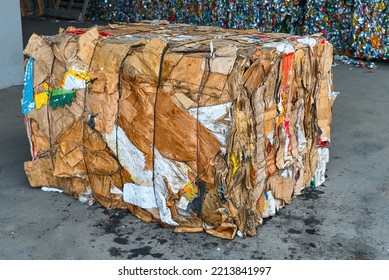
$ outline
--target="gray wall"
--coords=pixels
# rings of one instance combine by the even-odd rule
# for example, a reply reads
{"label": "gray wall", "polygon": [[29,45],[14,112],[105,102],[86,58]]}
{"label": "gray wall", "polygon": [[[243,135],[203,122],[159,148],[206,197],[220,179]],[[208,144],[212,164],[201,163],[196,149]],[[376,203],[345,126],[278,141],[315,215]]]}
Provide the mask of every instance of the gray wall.
{"label": "gray wall", "polygon": [[19,1],[11,0],[1,0],[0,17],[0,34],[1,38],[0,43],[0,89],[13,85],[19,85],[23,83],[23,52],[22,33],[20,9]]}

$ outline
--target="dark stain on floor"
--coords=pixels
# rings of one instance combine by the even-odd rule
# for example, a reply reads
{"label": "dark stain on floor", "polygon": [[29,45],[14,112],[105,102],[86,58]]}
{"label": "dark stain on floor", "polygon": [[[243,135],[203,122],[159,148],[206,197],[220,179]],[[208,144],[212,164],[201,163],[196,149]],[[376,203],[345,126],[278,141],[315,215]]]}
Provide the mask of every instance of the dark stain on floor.
{"label": "dark stain on floor", "polygon": [[316,217],[310,217],[304,220],[304,224],[309,226],[310,225],[318,225],[322,223],[318,220],[314,218]]}
{"label": "dark stain on floor", "polygon": [[319,190],[316,188],[315,188],[310,187],[306,188],[302,191],[300,196],[297,197],[303,200],[314,200],[318,199],[320,195],[324,193],[324,192]]}
{"label": "dark stain on floor", "polygon": [[120,238],[119,228],[121,221],[126,214],[126,211],[121,209],[111,210],[103,209],[103,213],[110,217],[107,219],[103,219],[97,222],[94,226],[95,227],[103,229],[104,233],[107,234],[115,234],[119,236]]}
{"label": "dark stain on floor", "polygon": [[116,243],[123,245],[129,244],[128,243],[128,239],[120,237],[115,237],[113,241]]}
{"label": "dark stain on floor", "polygon": [[264,225],[268,223],[273,217],[274,216],[270,216],[270,217],[263,219],[262,225]]}
{"label": "dark stain on floor", "polygon": [[316,229],[312,228],[307,229],[305,231],[309,234],[314,235],[312,234],[317,234],[317,233]]}
{"label": "dark stain on floor", "polygon": [[210,249],[218,246],[220,244],[216,242],[209,242],[205,243],[201,246],[206,249]]}
{"label": "dark stain on floor", "polygon": [[110,253],[110,256],[115,257],[122,257],[122,251],[118,248],[114,247],[110,247],[112,248],[109,248],[108,252]]}
{"label": "dark stain on floor", "polygon": [[128,252],[132,253],[128,255],[127,258],[127,259],[131,259],[136,258],[140,256],[146,256],[150,255],[155,258],[159,258],[163,257],[163,254],[159,253],[154,253],[156,254],[151,253],[151,251],[152,247],[148,246],[146,246],[144,247],[132,249]]}
{"label": "dark stain on floor", "polygon": [[300,234],[303,233],[299,230],[296,230],[292,228],[291,228],[286,232],[293,234]]}

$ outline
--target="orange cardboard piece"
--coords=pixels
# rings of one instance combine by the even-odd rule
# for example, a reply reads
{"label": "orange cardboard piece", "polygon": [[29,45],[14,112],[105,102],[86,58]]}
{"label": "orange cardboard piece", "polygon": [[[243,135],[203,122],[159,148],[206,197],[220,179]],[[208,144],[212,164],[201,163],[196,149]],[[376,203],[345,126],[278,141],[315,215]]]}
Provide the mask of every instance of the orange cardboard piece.
{"label": "orange cardboard piece", "polygon": [[234,239],[237,232],[237,226],[233,224],[229,223],[223,223],[218,227],[214,229],[207,229],[206,232],[207,233],[220,238],[227,239]]}
{"label": "orange cardboard piece", "polygon": [[123,100],[121,100],[119,106],[119,114],[125,118],[129,123],[131,123],[137,114],[137,111],[130,102],[125,99]]}
{"label": "orange cardboard piece", "polygon": [[69,129],[64,132],[58,140],[59,146],[61,151],[64,155],[67,154],[78,147],[82,142],[83,140],[83,124],[81,120],[78,121],[73,123],[73,124]]}
{"label": "orange cardboard piece", "polygon": [[64,63],[66,63],[69,61],[75,60],[77,55],[78,48],[77,39],[73,38],[75,37],[70,34],[65,33],[67,32],[63,32],[53,36],[54,41],[52,45],[52,50],[54,55],[56,59]]}
{"label": "orange cardboard piece", "polygon": [[[155,145],[159,152],[166,158],[188,164],[195,174],[198,173],[202,176],[201,179],[211,185],[213,184],[212,165],[212,160],[216,155],[220,149],[220,144],[215,136],[201,125],[198,126],[199,130],[198,135],[200,144],[197,148],[197,121],[184,110],[175,104],[170,97],[163,92],[163,90],[159,90],[155,110],[156,116],[155,139]],[[119,123],[132,143],[148,157],[149,161],[147,165],[151,167],[151,162],[154,122],[154,102],[156,91],[155,87],[147,84],[136,85],[125,81],[124,88],[132,93],[126,100],[133,105],[129,109],[136,110],[136,114],[130,123],[126,118],[119,117]],[[197,171],[197,160],[200,169]],[[199,154],[199,158],[197,159],[197,154]]]}
{"label": "orange cardboard piece", "polygon": [[50,108],[46,103],[38,110],[32,110],[28,115],[29,119],[34,119],[38,123],[39,129],[39,134],[45,136],[51,140],[51,144],[54,144],[59,136],[60,136],[70,128],[74,123],[76,119],[72,113],[67,106],[62,108],[60,107],[54,110]]}
{"label": "orange cardboard piece", "polygon": [[110,176],[106,176],[94,174],[90,175],[91,181],[91,186],[93,195],[99,203],[103,205],[106,209],[114,209],[119,208],[124,209],[127,207],[122,198],[122,195],[111,193],[111,188],[114,188],[115,186],[114,182]]}
{"label": "orange cardboard piece", "polygon": [[94,27],[89,30],[80,36],[78,40],[78,50],[77,55],[86,65],[90,65],[95,49],[95,45],[96,45],[100,36],[97,27]]}
{"label": "orange cardboard piece", "polygon": [[263,128],[264,136],[267,137],[270,135],[272,136],[274,133],[275,128],[276,124],[276,118],[278,115],[277,108],[276,104],[273,104],[271,107],[266,110],[265,109],[263,120]]}
{"label": "orange cardboard piece", "polygon": [[267,141],[267,147],[269,148],[269,152],[267,153],[266,160],[266,168],[267,174],[269,177],[274,175],[277,171],[278,170],[275,163],[275,151],[271,146],[269,141]]}
{"label": "orange cardboard piece", "polygon": [[265,197],[265,193],[263,193],[259,198],[257,202],[257,203],[256,207],[259,213],[263,213],[268,207],[268,205],[267,201]]}
{"label": "orange cardboard piece", "polygon": [[[124,67],[124,73],[128,73],[131,78],[140,82],[141,83],[145,82],[146,83],[156,85],[158,84],[158,80],[162,53],[167,45],[167,42],[157,38],[153,38],[145,44],[143,48],[138,50],[134,50],[128,57],[125,62]],[[163,83],[171,73],[172,67],[176,67],[182,56],[176,53],[172,54],[167,50],[163,58],[162,65],[161,82]]]}
{"label": "orange cardboard piece", "polygon": [[148,223],[152,222],[153,218],[152,214],[141,208],[135,205],[134,205],[127,203],[127,207],[130,212],[135,216],[144,222]]}
{"label": "orange cardboard piece", "polygon": [[40,92],[43,89],[39,88],[39,90],[37,87],[47,80],[46,79],[50,76],[50,73],[51,69],[47,68],[47,63],[44,61],[40,60],[36,60],[34,63],[34,88],[36,93]]}
{"label": "orange cardboard piece", "polygon": [[74,115],[75,119],[81,118],[84,113],[85,101],[84,103],[85,95],[86,94],[84,89],[80,89],[75,91],[75,95],[73,100],[70,106],[65,107]]}
{"label": "orange cardboard piece", "polygon": [[85,141],[83,144],[83,146],[87,149],[91,151],[101,151],[106,149],[107,145],[104,141],[101,136],[97,131],[94,131],[89,134],[85,136],[84,137]]}
{"label": "orange cardboard piece", "polygon": [[197,228],[189,227],[183,227],[179,226],[174,228],[174,233],[195,233],[204,232],[204,229],[201,227]]}
{"label": "orange cardboard piece", "polygon": [[[48,109],[49,113],[50,129],[50,134],[51,142],[54,143],[56,142],[57,138],[67,131],[74,123],[76,119],[75,117],[65,104],[65,106],[63,107],[56,108],[54,111],[51,107],[47,107],[47,103],[46,105],[45,105],[41,107],[44,111],[44,106]],[[44,117],[47,119],[47,116]]]}
{"label": "orange cardboard piece", "polygon": [[[60,153],[57,153],[54,161],[55,163],[53,175],[57,177],[84,177],[86,173],[86,169],[84,161],[82,156],[83,154],[81,150],[76,149],[70,153],[65,156]],[[76,164],[72,167],[71,164]]]}
{"label": "orange cardboard piece", "polygon": [[45,73],[50,73],[54,58],[54,54],[53,53],[50,44],[51,43],[40,36],[34,33],[29,39],[28,43],[24,50],[24,54],[29,56],[42,63],[42,67],[40,69],[44,69]]}
{"label": "orange cardboard piece", "polygon": [[316,142],[315,142],[310,139],[308,139],[307,148],[307,154],[305,158],[304,165],[304,175],[303,185],[308,187],[313,177],[314,173],[316,169],[319,156],[316,147]]}
{"label": "orange cardboard piece", "polygon": [[73,178],[58,178],[59,184],[62,190],[63,189],[65,193],[71,194],[75,199],[79,198],[80,194],[85,193],[90,189],[90,187],[89,182],[87,178],[71,177]]}
{"label": "orange cardboard piece", "polygon": [[31,124],[31,139],[34,144],[34,146],[35,156],[39,155],[43,153],[44,153],[50,149],[50,146],[48,137],[41,135],[38,123],[34,120],[32,119],[30,120]]}
{"label": "orange cardboard piece", "polygon": [[89,88],[92,92],[103,93],[105,92],[106,84],[106,77],[103,71],[100,71],[96,72],[90,71],[88,74],[92,82]]}
{"label": "orange cardboard piece", "polygon": [[40,187],[44,186],[51,187],[57,187],[58,185],[57,178],[53,174],[53,161],[49,158],[41,158],[34,161],[28,161],[24,163],[24,168],[31,187]]}
{"label": "orange cardboard piece", "polygon": [[271,62],[270,54],[265,50],[263,49],[258,51],[256,59],[244,73],[244,84],[247,89],[250,93],[258,89],[262,84],[267,77],[270,70]]}
{"label": "orange cardboard piece", "polygon": [[53,64],[53,69],[52,74],[50,78],[49,82],[52,88],[58,88],[63,81],[64,74],[66,73],[66,64],[56,59]]}
{"label": "orange cardboard piece", "polygon": [[104,151],[87,151],[85,156],[85,160],[87,167],[88,173],[96,175],[104,175],[106,176],[111,175],[116,172],[119,168],[118,163],[111,155]]}
{"label": "orange cardboard piece", "polygon": [[[103,44],[98,44],[94,50],[93,59],[91,63],[91,67],[95,69],[99,69],[105,72],[106,74],[111,75],[117,80],[121,65],[123,60],[126,56],[130,49],[126,44],[119,44],[115,42],[106,42]],[[108,83],[108,86],[116,86],[116,83]]]}
{"label": "orange cardboard piece", "polygon": [[34,161],[29,161],[24,163],[24,168],[31,187],[43,187],[43,186],[56,188],[60,189],[76,198],[82,193],[85,193],[89,187],[88,182],[81,178],[74,177],[70,178],[65,178],[55,177],[53,174],[53,161],[49,158],[41,158]]}
{"label": "orange cardboard piece", "polygon": [[282,200],[287,203],[290,203],[292,198],[293,192],[295,186],[295,182],[293,179],[284,177],[278,174],[276,174],[268,179],[267,184],[267,188],[271,190],[273,194],[274,198],[276,198]]}
{"label": "orange cardboard piece", "polygon": [[204,58],[200,56],[201,57],[191,56],[184,56],[178,63],[173,69],[168,78],[169,82],[171,82],[176,89],[177,93],[178,92],[198,93],[200,83],[203,75],[203,71],[202,66],[205,62]]}
{"label": "orange cardboard piece", "polygon": [[319,64],[321,76],[319,79],[320,86],[319,93],[317,100],[317,105],[318,125],[322,133],[320,136],[324,139],[328,141],[330,138],[330,126],[332,119],[332,105],[334,101],[335,97],[332,96],[333,87],[332,82],[332,74],[331,70],[332,64],[332,59],[331,55],[333,50],[331,45],[327,41],[323,48],[321,59],[319,60],[320,66]]}
{"label": "orange cardboard piece", "polygon": [[[76,148],[64,156],[63,158],[68,165],[73,168],[75,168],[82,160],[83,162],[83,149],[80,147],[78,147]],[[84,165],[84,169],[85,171],[85,167]]]}
{"label": "orange cardboard piece", "polygon": [[118,97],[118,93],[113,94],[97,93],[92,92],[90,96],[88,96],[87,105],[88,110],[94,115],[96,116],[95,123],[95,129],[102,133],[107,133],[111,132],[114,125],[117,117],[117,113],[118,109],[117,110],[118,103],[117,101]]}

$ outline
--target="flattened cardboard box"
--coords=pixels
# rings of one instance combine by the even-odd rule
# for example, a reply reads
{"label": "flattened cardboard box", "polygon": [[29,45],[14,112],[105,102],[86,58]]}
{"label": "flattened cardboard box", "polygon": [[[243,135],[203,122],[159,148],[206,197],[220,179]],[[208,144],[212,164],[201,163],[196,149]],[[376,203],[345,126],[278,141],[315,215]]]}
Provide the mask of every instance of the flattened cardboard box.
{"label": "flattened cardboard box", "polygon": [[[332,104],[336,96],[332,90],[332,45],[319,35],[306,37],[283,34],[263,34],[253,30],[243,31],[185,25],[155,24],[145,22],[134,24],[118,24],[78,30],[71,27],[54,36],[45,37],[34,34],[30,39],[24,53],[30,57],[33,80],[25,83],[23,103],[29,104],[25,119],[33,160],[25,163],[25,171],[32,187],[48,186],[58,188],[82,201],[97,201],[108,208],[128,208],[131,213],[146,222],[158,221],[167,226],[173,226],[175,232],[206,232],[219,237],[233,239],[237,233],[243,237],[254,236],[263,218],[273,215],[309,185],[322,183],[328,155]],[[33,97],[26,94],[33,91]]]}

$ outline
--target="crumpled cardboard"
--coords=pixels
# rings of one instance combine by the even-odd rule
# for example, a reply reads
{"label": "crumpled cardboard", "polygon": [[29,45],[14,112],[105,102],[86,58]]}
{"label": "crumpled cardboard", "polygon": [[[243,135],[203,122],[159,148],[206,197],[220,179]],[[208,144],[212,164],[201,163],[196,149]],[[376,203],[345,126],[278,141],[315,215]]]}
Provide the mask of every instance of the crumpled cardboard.
{"label": "crumpled cardboard", "polygon": [[91,64],[92,57],[93,57],[96,45],[100,36],[98,32],[98,28],[94,27],[89,30],[83,34],[79,36],[78,40],[77,41],[78,47],[77,56],[87,65]]}
{"label": "crumpled cardboard", "polygon": [[[63,30],[57,35],[45,37],[34,34],[27,45],[25,54],[35,59],[34,92],[38,94],[46,83],[53,88],[62,88],[66,71],[77,69],[87,76],[82,88],[74,88],[74,97],[69,104],[53,108],[44,103],[28,113],[25,120],[33,160],[25,163],[25,171],[32,187],[45,186],[56,187],[80,199],[90,195],[107,209],[126,209],[144,222],[159,222],[164,226],[175,226],[174,232],[205,232],[221,238],[232,239],[236,236],[255,236],[264,219],[275,213],[313,182],[322,183],[328,156],[326,145],[330,142],[331,111],[335,96],[332,91],[332,45],[316,34],[310,40],[286,34],[267,34],[261,38],[256,30],[227,30],[211,27],[148,24],[144,22],[135,24],[114,24],[86,29],[71,34]],[[100,36],[100,31],[113,36]]]}
{"label": "crumpled cardboard", "polygon": [[294,190],[295,180],[291,178],[287,178],[280,175],[275,175],[271,177],[270,177],[267,182],[267,188],[273,192],[275,198],[282,200],[287,203],[290,203],[292,198],[293,192]]}
{"label": "crumpled cardboard", "polygon": [[40,187],[44,186],[51,187],[57,187],[58,184],[57,179],[53,174],[53,161],[49,158],[41,158],[37,160],[25,162],[24,167],[27,176],[29,180],[30,186],[35,187]]}
{"label": "crumpled cardboard", "polygon": [[71,63],[76,59],[78,47],[77,44],[77,40],[71,34],[67,34],[64,30],[59,30],[61,31],[57,34],[53,36],[47,37],[47,39],[51,42],[52,46],[53,56],[54,54],[55,59],[65,64]]}
{"label": "crumpled cardboard", "polygon": [[42,66],[39,70],[47,72],[47,74],[49,74],[54,58],[54,56],[50,42],[42,37],[34,33],[30,38],[24,50],[24,54],[35,59],[37,61],[38,61],[42,62]]}

